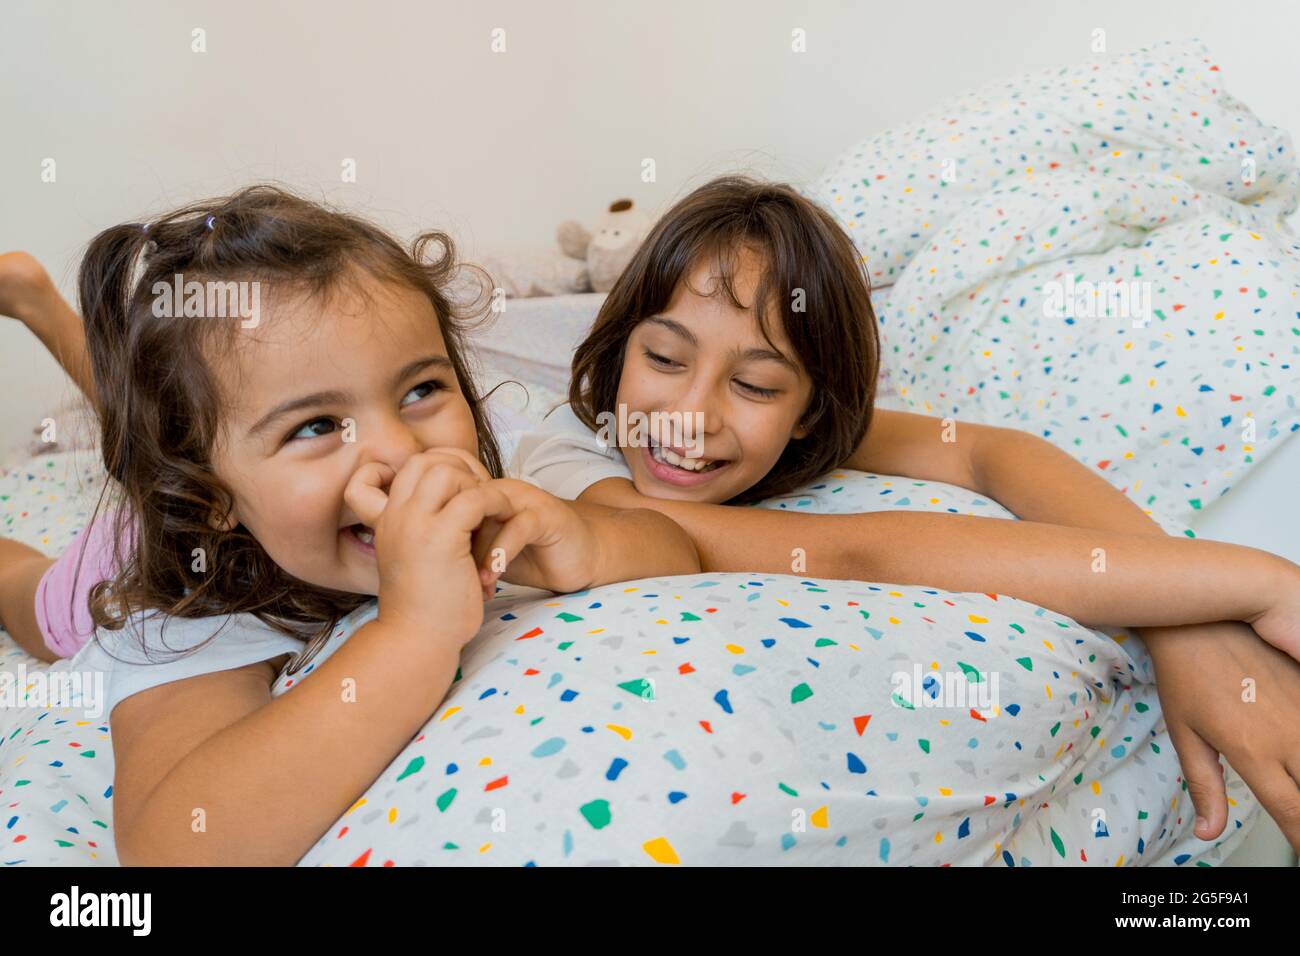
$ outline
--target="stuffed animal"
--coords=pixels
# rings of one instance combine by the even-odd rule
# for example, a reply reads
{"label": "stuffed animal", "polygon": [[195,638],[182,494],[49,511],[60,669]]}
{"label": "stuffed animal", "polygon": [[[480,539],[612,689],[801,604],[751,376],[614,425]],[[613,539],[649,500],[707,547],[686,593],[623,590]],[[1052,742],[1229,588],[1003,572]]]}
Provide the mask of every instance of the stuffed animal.
{"label": "stuffed animal", "polygon": [[595,224],[595,232],[590,232],[576,221],[563,222],[557,229],[557,240],[562,251],[570,257],[586,261],[587,277],[592,291],[608,292],[629,262],[648,230],[650,223],[649,218],[636,209],[631,199],[620,199],[611,204],[608,210]]}
{"label": "stuffed animal", "polygon": [[496,287],[502,289],[508,297],[517,298],[609,291],[648,232],[651,220],[637,209],[631,199],[621,199],[612,203],[604,214],[589,229],[577,221],[566,221],[557,228],[558,249],[522,251],[480,257],[481,263],[491,276]]}

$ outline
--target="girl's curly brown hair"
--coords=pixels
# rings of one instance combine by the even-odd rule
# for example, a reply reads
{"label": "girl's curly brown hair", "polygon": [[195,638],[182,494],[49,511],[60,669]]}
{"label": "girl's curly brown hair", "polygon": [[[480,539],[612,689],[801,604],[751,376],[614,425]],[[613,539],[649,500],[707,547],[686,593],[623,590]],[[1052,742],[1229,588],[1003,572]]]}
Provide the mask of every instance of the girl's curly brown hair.
{"label": "girl's curly brown hair", "polygon": [[[233,508],[233,493],[214,473],[211,459],[224,403],[207,359],[233,344],[239,321],[154,314],[152,290],[156,281],[170,284],[178,273],[187,282],[259,281],[282,293],[320,296],[353,279],[357,268],[425,294],[434,308],[453,368],[475,420],[481,460],[494,478],[502,475],[500,453],[466,360],[465,336],[474,326],[474,304],[458,303],[448,289],[461,272],[450,237],[438,231],[418,235],[409,251],[377,225],[268,184],[258,184],[224,197],[188,205],[147,224],[124,224],[104,230],[91,241],[80,268],[79,296],[95,387],[105,469],[116,484],[116,575],[91,589],[91,613],[96,626],[120,630],[132,615],[148,610],[186,619],[247,613],[285,633],[311,641],[299,664],[316,651],[338,619],[370,598],[314,586],[284,573],[243,526],[227,532],[213,528]],[[196,549],[203,549],[205,571],[192,571]]]}

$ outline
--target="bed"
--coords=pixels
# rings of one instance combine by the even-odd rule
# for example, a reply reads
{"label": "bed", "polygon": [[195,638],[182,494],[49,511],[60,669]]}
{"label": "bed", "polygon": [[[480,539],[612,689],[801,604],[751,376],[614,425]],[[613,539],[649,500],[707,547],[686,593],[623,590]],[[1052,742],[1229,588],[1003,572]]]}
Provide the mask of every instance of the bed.
{"label": "bed", "polygon": [[[1195,865],[1295,861],[1279,833],[1259,827],[1259,803],[1229,767],[1229,827],[1211,844],[1191,836],[1192,817],[1142,641],[1121,627],[1096,630],[1004,595],[960,594],[880,582],[810,580],[798,573],[701,575],[628,582],[569,596],[503,587],[462,660],[461,677],[419,734],[303,858],[300,865]],[[806,190],[865,236],[855,236],[873,275],[884,350],[880,406],[1014,425],[1051,437],[1140,500],[1166,528],[1270,546],[1295,560],[1296,516],[1286,497],[1300,472],[1294,375],[1287,375],[1294,321],[1281,304],[1296,293],[1295,242],[1269,219],[1294,210],[1296,175],[1287,150],[1260,157],[1260,188],[1241,198],[1219,181],[1236,159],[1187,141],[1142,157],[1121,181],[1149,183],[1166,200],[1196,175],[1217,198],[1149,223],[1141,203],[1105,203],[1083,230],[1059,209],[1062,189],[1090,202],[1096,151],[1110,147],[1093,124],[1054,144],[1064,158],[1050,177],[1008,185],[999,150],[976,146],[952,195],[934,181],[880,185],[924,145],[934,116],[851,149]],[[0,708],[0,864],[113,865],[111,728],[83,698],[81,705]],[[1271,268],[1254,272],[1229,317],[1205,271],[1156,264],[1188,279],[1162,284],[1154,307],[1180,319],[1146,340],[1116,326],[1061,329],[1043,321],[1033,289],[1076,269],[1146,266],[1142,256],[1218,256],[1195,238],[1243,243],[1238,259],[1268,242]],[[483,382],[520,381],[495,393],[491,408],[507,458],[519,434],[565,396],[569,359],[603,299],[591,295],[514,300],[475,343]],[[12,461],[0,478],[0,531],[54,553],[75,536],[102,478],[91,447],[62,447]],[[927,510],[1012,519],[1000,505],[963,488],[839,470],[760,507],[814,511]],[[1097,97],[1092,70],[1077,69],[1012,80],[944,107],[937,120],[979,144],[981,126],[1049,124],[1060,135],[1061,116],[1019,109],[1027,98]],[[1156,76],[1180,76],[1168,102],[1196,101],[1198,114],[1240,127],[1253,121],[1234,100],[1215,104],[1202,87],[1207,53],[1193,45],[1112,58],[1105,80],[1115,89],[1145,90]],[[76,672],[76,660],[41,669],[0,634],[0,664],[33,691],[54,673]],[[1248,396],[1262,434],[1249,444],[1222,440],[1236,397]],[[1032,247],[1054,244],[1056,253],[1025,262],[1025,232],[994,228],[1012,202],[1033,215]],[[1145,379],[1171,414],[1133,425],[1130,382]],[[1187,330],[1247,328],[1251,337],[1221,348],[1208,330],[1189,348]],[[1274,133],[1257,127],[1251,142],[1269,142]],[[1040,362],[1045,344],[1061,357]],[[292,692],[283,674],[273,692]]]}

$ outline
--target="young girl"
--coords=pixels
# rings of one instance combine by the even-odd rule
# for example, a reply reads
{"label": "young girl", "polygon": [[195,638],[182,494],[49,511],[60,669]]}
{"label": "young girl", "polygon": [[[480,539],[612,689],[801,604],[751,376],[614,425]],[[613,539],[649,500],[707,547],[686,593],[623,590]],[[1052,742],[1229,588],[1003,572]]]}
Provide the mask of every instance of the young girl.
{"label": "young girl", "polygon": [[[562,502],[526,483],[500,478],[499,453],[463,358],[462,317],[443,292],[456,267],[450,242],[438,233],[421,236],[409,254],[375,226],[268,187],[252,187],[225,199],[192,205],[148,225],[114,226],[92,240],[80,270],[81,305],[106,469],[121,493],[115,516],[100,515],[73,556],[106,576],[87,593],[75,587],[46,609],[88,604],[97,633],[73,666],[104,669],[115,761],[115,836],[124,864],[293,864],[356,799],[439,705],[455,675],[460,651],[481,626],[495,558],[506,561],[508,581],[567,592],[615,580],[699,570],[691,543],[672,522],[652,512],[627,512]],[[50,561],[10,547],[0,558],[3,623],[21,640],[76,640],[33,611],[36,594],[49,592]],[[52,288],[11,260],[0,289],[0,308],[32,322],[67,319]],[[73,374],[85,382],[79,336],[41,330]],[[258,315],[213,308],[215,283],[227,301],[260,302]],[[164,293],[191,285],[209,294],[182,301]],[[423,255],[431,245],[442,248],[431,265]],[[330,637],[329,654],[307,663]]]}
{"label": "young girl", "polygon": [[[692,191],[659,221],[604,301],[591,331],[574,355],[569,404],[551,412],[546,429],[522,436],[512,469],[559,497],[662,511],[691,533],[705,570],[792,573],[791,554],[798,547],[810,575],[1009,594],[1095,625],[1167,625],[1232,619],[1251,622],[1273,644],[1300,659],[1300,631],[1291,615],[1268,610],[1279,596],[1293,609],[1300,594],[1300,567],[1267,552],[1218,542],[1170,538],[1108,483],[1041,438],[1006,429],[873,408],[879,346],[866,275],[850,239],[827,213],[788,187],[727,176]],[[912,512],[815,515],[730,506],[788,493],[837,467],[943,482],[975,489],[1017,513],[1024,521]],[[622,446],[607,439],[619,421],[701,426],[684,440],[625,426]],[[1097,548],[1105,550],[1107,573],[1095,573]]]}

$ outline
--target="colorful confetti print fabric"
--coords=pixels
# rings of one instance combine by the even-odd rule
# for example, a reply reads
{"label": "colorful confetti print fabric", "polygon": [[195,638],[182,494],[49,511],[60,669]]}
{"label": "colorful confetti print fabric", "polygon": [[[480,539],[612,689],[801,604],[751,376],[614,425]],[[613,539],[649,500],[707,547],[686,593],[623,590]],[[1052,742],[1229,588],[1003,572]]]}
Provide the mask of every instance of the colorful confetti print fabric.
{"label": "colorful confetti print fabric", "polygon": [[1225,91],[1222,73],[1205,46],[1194,40],[1006,80],[954,100],[917,122],[885,133],[850,149],[808,191],[838,215],[864,255],[874,283],[893,287],[878,309],[884,360],[894,386],[912,411],[1014,427],[1047,437],[1107,478],[1171,530],[1224,493],[1300,426],[1295,362],[1300,346],[1300,244],[1281,221],[1295,211],[1300,180],[1289,135],[1262,122]]}
{"label": "colorful confetti print fabric", "polygon": [[[507,586],[488,607],[489,623],[465,651],[460,678],[434,716],[377,781],[303,859],[302,865],[643,865],[760,864],[1214,865],[1244,837],[1258,805],[1238,778],[1230,772],[1231,823],[1217,846],[1190,837],[1193,813],[1161,715],[1149,660],[1138,638],[1115,628],[1116,640],[1040,608],[1002,596],[765,575],[724,574],[631,582],[564,597]],[[0,864],[113,865],[111,742],[107,722],[74,708],[0,708]],[[56,552],[72,540],[98,484],[80,487],[67,454],[38,459],[0,476],[0,517],[9,535]],[[765,506],[830,513],[903,508],[1006,517],[998,504],[951,486],[844,471]],[[0,664],[6,672],[48,673],[0,633]],[[345,622],[323,654],[332,653],[373,611],[373,604]],[[286,693],[312,674],[279,678],[273,692]]]}
{"label": "colorful confetti print fabric", "polygon": [[[112,755],[108,724],[101,713],[92,717],[83,709],[42,706],[41,692],[50,686],[49,675],[70,672],[68,661],[49,666],[24,653],[0,627],[0,865],[116,865],[111,827]],[[17,539],[52,555],[62,552],[88,522],[93,503],[104,481],[97,452],[78,450],[39,456],[0,473],[0,536]],[[14,707],[5,692],[22,686]]]}

